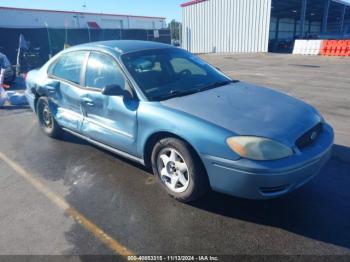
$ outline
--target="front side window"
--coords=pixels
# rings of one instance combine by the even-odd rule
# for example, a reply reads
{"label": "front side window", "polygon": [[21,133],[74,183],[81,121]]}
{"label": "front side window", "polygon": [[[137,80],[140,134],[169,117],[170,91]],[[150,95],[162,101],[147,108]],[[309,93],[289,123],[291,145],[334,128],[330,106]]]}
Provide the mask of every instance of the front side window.
{"label": "front side window", "polygon": [[89,57],[86,71],[85,82],[86,87],[91,88],[98,89],[102,89],[106,86],[111,85],[118,85],[125,89],[125,79],[117,63],[113,58],[108,55],[96,52],[92,52]]}
{"label": "front side window", "polygon": [[123,63],[148,99],[152,101],[159,101],[168,99],[173,97],[180,96],[203,91],[212,88],[228,84],[231,80],[197,57],[183,50],[175,48],[167,48],[165,49],[158,49],[148,50],[124,54],[122,58]]}
{"label": "front side window", "polygon": [[50,67],[49,72],[51,74],[62,79],[69,81],[76,84],[80,84],[80,79],[81,71],[87,52],[85,51],[75,51],[77,52],[72,52],[66,53],[60,56],[56,62]]}

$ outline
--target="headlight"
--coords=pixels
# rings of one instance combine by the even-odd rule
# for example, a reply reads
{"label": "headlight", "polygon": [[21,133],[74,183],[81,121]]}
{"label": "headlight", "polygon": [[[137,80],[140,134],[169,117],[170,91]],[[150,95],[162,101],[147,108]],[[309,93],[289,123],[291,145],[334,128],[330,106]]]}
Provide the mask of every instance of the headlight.
{"label": "headlight", "polygon": [[238,136],[236,137],[232,137],[227,139],[227,143],[230,148],[235,152],[242,157],[254,160],[275,160],[285,158],[292,155],[293,153],[292,149],[281,143],[270,139],[260,137],[248,136]]}

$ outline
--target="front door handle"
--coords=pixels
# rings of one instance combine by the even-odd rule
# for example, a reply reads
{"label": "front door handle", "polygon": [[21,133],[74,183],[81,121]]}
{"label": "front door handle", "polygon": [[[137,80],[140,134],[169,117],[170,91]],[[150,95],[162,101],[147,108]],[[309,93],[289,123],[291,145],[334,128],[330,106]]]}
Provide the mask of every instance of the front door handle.
{"label": "front door handle", "polygon": [[94,106],[95,105],[93,101],[91,99],[87,98],[83,98],[82,100],[85,105],[90,106]]}

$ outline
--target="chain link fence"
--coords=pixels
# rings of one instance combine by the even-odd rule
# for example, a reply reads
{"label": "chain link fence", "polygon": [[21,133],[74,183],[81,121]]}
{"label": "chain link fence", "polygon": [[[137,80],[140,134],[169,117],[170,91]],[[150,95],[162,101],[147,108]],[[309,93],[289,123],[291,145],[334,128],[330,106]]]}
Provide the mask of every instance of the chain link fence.
{"label": "chain link fence", "polygon": [[0,28],[0,51],[6,54],[12,64],[16,64],[16,59],[20,34],[22,34],[29,43],[30,49],[34,52],[38,53],[39,60],[38,64],[44,64],[49,58],[63,49],[65,44],[71,46],[84,43],[91,42],[109,40],[140,40],[160,42],[170,44],[171,42],[171,37],[170,30],[166,29],[156,30],[134,29],[54,29],[48,28],[28,29]]}

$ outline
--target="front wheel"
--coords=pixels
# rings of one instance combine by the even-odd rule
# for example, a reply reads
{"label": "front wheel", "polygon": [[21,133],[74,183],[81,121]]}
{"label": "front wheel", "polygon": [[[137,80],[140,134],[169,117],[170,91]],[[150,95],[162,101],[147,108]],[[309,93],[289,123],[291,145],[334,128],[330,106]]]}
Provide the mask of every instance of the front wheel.
{"label": "front wheel", "polygon": [[51,110],[49,106],[49,101],[47,97],[40,97],[37,102],[37,114],[40,125],[43,131],[49,136],[54,138],[58,138],[62,136],[63,131],[58,124],[54,118],[52,114]]}
{"label": "front wheel", "polygon": [[192,148],[184,141],[174,138],[166,138],[159,141],[155,146],[152,153],[152,168],[154,173],[157,177],[159,182],[168,193],[176,199],[182,202],[190,202],[197,199],[209,191],[209,184],[206,172],[199,158]]}

